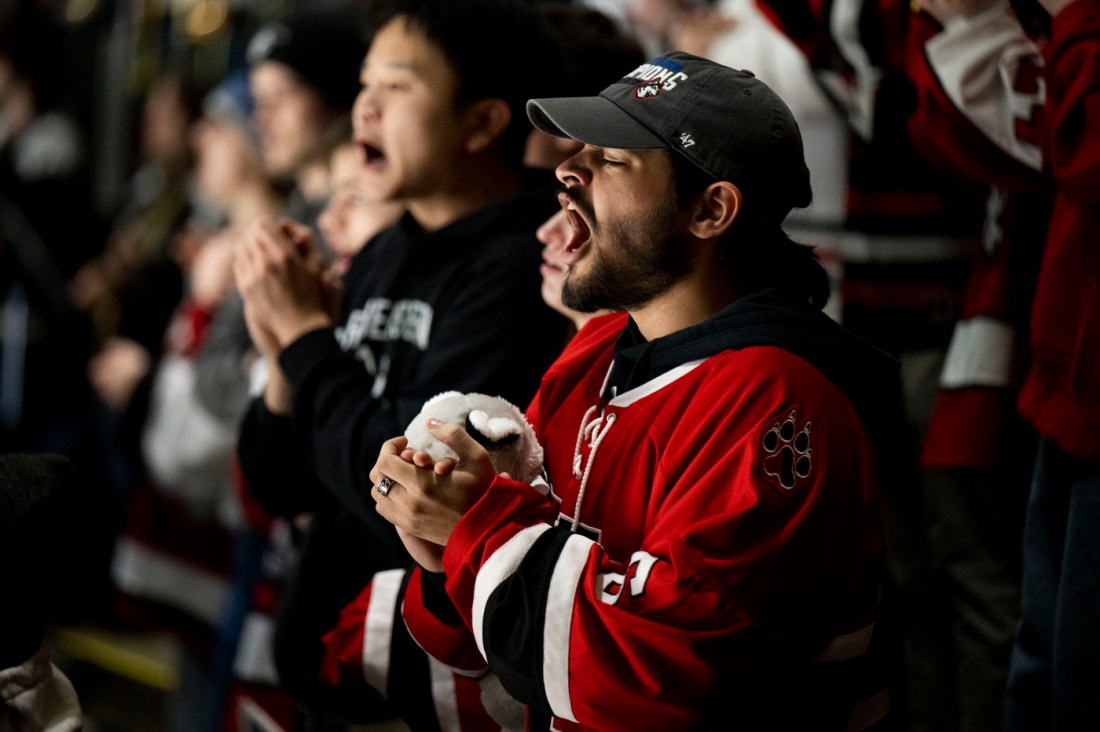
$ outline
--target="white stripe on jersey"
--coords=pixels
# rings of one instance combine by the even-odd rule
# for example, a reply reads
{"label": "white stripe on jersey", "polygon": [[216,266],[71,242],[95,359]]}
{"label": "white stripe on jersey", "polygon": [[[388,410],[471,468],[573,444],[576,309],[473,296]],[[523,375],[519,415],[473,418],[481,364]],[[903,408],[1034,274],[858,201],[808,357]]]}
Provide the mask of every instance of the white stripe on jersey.
{"label": "white stripe on jersey", "polygon": [[473,605],[473,632],[480,651],[483,657],[487,658],[484,636],[484,613],[486,604],[493,591],[513,574],[536,540],[546,531],[550,529],[549,524],[536,524],[520,531],[490,556],[478,573],[475,581]]}
{"label": "white stripe on jersey", "polygon": [[978,316],[960,321],[956,324],[941,373],[940,386],[946,388],[979,387],[1005,388],[1011,385],[1014,355],[1015,333],[1012,327],[1006,323],[989,317]]}
{"label": "white stripe on jersey", "polygon": [[440,729],[444,732],[460,732],[460,723],[457,705],[457,695],[455,687],[454,675],[449,667],[441,663],[431,656],[427,654],[431,679],[433,701],[437,719]]}
{"label": "white stripe on jersey", "polygon": [[376,689],[386,698],[386,693],[394,615],[399,592],[405,573],[404,569],[394,569],[380,572],[374,575],[368,609],[364,619],[364,638],[362,656],[363,675],[367,683]]}
{"label": "white stripe on jersey", "polygon": [[566,542],[555,564],[548,591],[543,636],[543,679],[548,703],[555,716],[576,722],[572,708],[569,690],[569,655],[572,615],[579,583],[589,556],[591,547],[596,543],[580,534],[573,534]]}
{"label": "white stripe on jersey", "polygon": [[662,374],[647,382],[614,397],[608,404],[613,407],[626,407],[641,399],[662,389],[690,372],[703,363],[705,359],[700,359],[682,364]]}

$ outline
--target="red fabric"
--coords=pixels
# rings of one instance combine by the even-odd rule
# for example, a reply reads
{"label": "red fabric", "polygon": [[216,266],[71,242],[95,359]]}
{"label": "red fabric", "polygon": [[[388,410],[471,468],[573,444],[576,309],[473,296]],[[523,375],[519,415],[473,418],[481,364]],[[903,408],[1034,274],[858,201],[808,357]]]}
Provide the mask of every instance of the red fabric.
{"label": "red fabric", "polygon": [[916,91],[917,107],[908,122],[911,139],[920,154],[938,168],[951,174],[961,174],[975,181],[1037,196],[1048,195],[1051,183],[1043,174],[1008,155],[972,124],[945,93],[937,75],[921,48],[926,41],[942,30],[935,20],[925,13],[916,13],[913,20],[913,41],[917,47],[908,55],[906,69]]}
{"label": "red fabric", "polygon": [[202,345],[207,329],[213,318],[213,314],[201,308],[191,298],[185,298],[177,307],[166,331],[164,349],[166,353],[183,356],[189,358],[196,356]]}
{"label": "red fabric", "polygon": [[1051,40],[1044,53],[1046,59],[1047,101],[1045,147],[1048,163],[1056,181],[1056,197],[1032,315],[1032,368],[1019,401],[1020,410],[1042,435],[1072,455],[1100,466],[1100,238],[1100,8],[1100,0],[1076,0],[1054,17]]}
{"label": "red fabric", "polygon": [[921,462],[923,468],[933,470],[948,470],[969,467],[982,467],[1004,464],[1007,426],[1011,420],[1017,419],[1012,395],[1000,389],[983,388],[941,390],[938,394],[931,425],[924,441]]}
{"label": "red fabric", "polygon": [[[960,67],[944,70],[934,68],[924,45],[944,30],[932,17],[920,12],[913,17],[911,39],[915,47],[907,59],[907,70],[917,92],[918,106],[908,122],[911,136],[922,155],[941,170],[998,188],[987,213],[982,240],[976,242],[972,269],[968,279],[958,326],[966,327],[972,318],[992,319],[1016,333],[1014,353],[1002,354],[1015,365],[1007,386],[998,389],[983,384],[957,385],[939,392],[922,448],[921,463],[923,468],[944,470],[1001,465],[1018,432],[1015,400],[1028,364],[1027,329],[1040,250],[1049,218],[1050,179],[999,147],[959,108],[940,82],[941,73],[980,74],[988,70],[968,67],[989,64],[983,48],[955,58]],[[994,89],[1013,110],[1036,98],[1035,71],[1041,64],[1038,49],[1011,48],[1016,77]],[[1033,113],[1026,121],[1018,119],[1014,131],[1028,141],[1035,131],[1029,125],[1042,123]],[[966,98],[966,102],[977,105],[991,100]],[[969,342],[969,347],[984,348],[984,344]],[[965,350],[959,342],[951,348]]]}
{"label": "red fabric", "polygon": [[[582,566],[572,608],[546,607],[546,613],[572,612],[568,649],[570,702],[581,727],[557,721],[562,729],[693,729],[719,669],[749,669],[778,658],[806,658],[835,634],[852,631],[871,622],[877,597],[876,564],[881,548],[869,447],[863,429],[846,398],[813,367],[779,348],[758,347],[720,353],[673,382],[628,404],[607,407],[617,418],[594,458],[586,441],[581,461],[594,460],[580,519],[587,533],[598,532],[599,545],[575,536],[577,551],[558,558],[562,572]],[[624,318],[612,316],[589,323],[548,373],[527,415],[544,443],[548,473],[563,516],[573,515],[580,485],[573,473],[574,448],[583,414],[597,399]],[[468,624],[473,625],[475,579],[502,546],[525,530],[541,527],[559,511],[555,503],[530,486],[499,478],[454,530],[445,554],[448,591]],[[809,429],[812,459],[790,489],[782,487],[764,435],[790,417],[798,430]],[[411,617],[406,603],[406,619],[415,638],[421,637],[423,616]],[[775,577],[784,577],[784,591],[775,593]],[[656,560],[640,575],[646,556]]]}
{"label": "red fabric", "polygon": [[[416,637],[417,644],[436,659],[445,659],[451,667],[473,675],[480,675],[486,672],[487,664],[476,647],[469,627],[461,623],[454,626],[429,621],[420,625],[426,630]],[[416,566],[406,592],[403,613],[406,618],[425,612],[422,597],[421,568]]]}

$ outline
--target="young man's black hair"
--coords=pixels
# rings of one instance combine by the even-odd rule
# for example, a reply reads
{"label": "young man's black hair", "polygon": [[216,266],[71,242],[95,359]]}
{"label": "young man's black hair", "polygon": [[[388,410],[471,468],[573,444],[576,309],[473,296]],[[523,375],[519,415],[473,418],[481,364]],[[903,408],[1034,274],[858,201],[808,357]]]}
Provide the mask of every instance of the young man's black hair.
{"label": "young man's black hair", "polygon": [[564,85],[561,51],[554,35],[533,4],[523,0],[379,0],[366,11],[367,34],[375,33],[394,18],[404,17],[411,28],[418,30],[442,51],[453,66],[458,83],[455,102],[459,105],[486,98],[500,98],[507,101],[513,121],[497,142],[508,162],[519,168],[525,142],[530,129],[525,112],[526,102],[536,87],[546,96],[554,96]]}

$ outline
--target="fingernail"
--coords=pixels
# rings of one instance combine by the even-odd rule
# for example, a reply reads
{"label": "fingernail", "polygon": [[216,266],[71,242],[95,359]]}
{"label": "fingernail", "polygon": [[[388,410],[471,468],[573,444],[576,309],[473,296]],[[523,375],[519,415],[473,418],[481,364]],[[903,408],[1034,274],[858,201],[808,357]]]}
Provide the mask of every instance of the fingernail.
{"label": "fingernail", "polygon": [[433,418],[429,418],[428,423],[429,428],[433,428],[439,425],[439,421]]}

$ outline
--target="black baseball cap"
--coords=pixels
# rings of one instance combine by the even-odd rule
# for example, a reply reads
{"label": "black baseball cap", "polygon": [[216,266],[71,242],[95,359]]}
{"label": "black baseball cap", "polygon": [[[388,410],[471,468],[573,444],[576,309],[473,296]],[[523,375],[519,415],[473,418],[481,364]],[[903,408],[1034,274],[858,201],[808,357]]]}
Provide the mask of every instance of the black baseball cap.
{"label": "black baseball cap", "polygon": [[546,133],[601,147],[628,149],[668,148],[677,152],[715,179],[734,183],[742,191],[747,211],[781,220],[792,208],[808,206],[813,198],[799,128],[790,110],[778,95],[749,71],[737,70],[684,52],[670,51],[642,65],[595,96],[537,99],[528,100],[527,113],[534,126]]}

